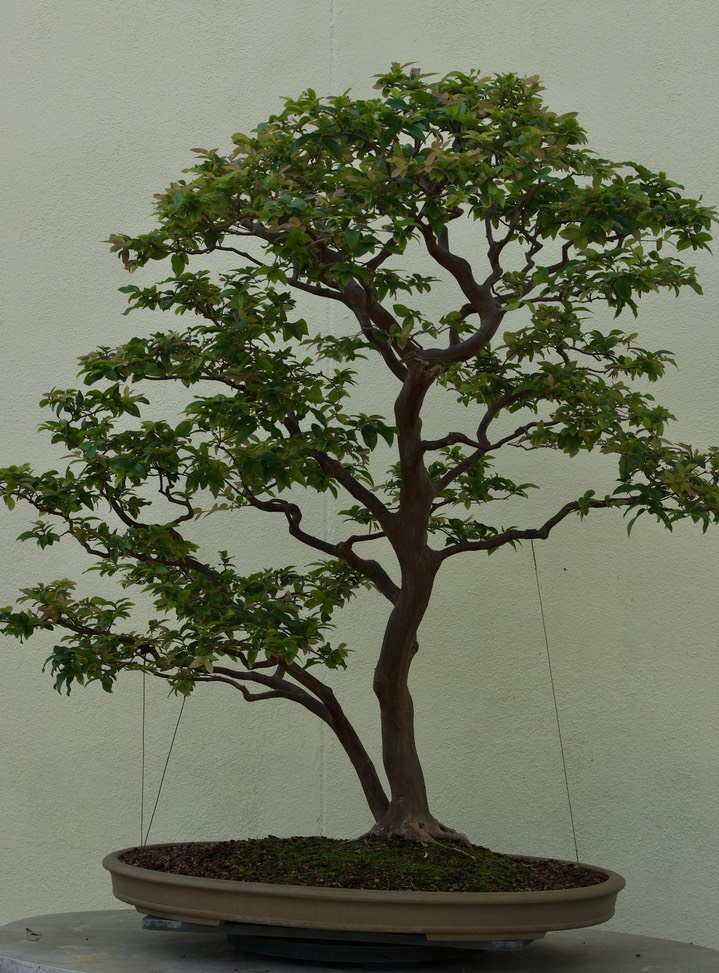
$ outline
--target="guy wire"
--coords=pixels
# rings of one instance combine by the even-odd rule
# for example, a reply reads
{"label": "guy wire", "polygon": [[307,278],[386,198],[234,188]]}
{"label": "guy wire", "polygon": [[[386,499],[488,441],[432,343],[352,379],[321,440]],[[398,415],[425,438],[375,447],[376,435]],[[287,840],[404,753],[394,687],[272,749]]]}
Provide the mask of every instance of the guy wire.
{"label": "guy wire", "polygon": [[[184,710],[187,697],[183,696],[182,702],[165,763],[149,823],[143,839],[141,835],[141,845],[146,844],[159,802],[163,785],[180,724]],[[144,719],[143,721],[143,753],[144,751]],[[143,776],[144,774],[144,762],[143,764]]]}
{"label": "guy wire", "polygon": [[144,817],[145,795],[145,759],[146,719],[146,673],[143,669],[142,676],[142,707],[141,730],[141,758],[142,762],[141,771],[141,796],[140,819],[140,846],[144,844],[143,836],[144,834]]}
{"label": "guy wire", "polygon": [[576,860],[579,864],[579,856],[576,831],[571,798],[559,712],[555,688],[550,652],[547,629],[539,578],[534,542],[530,539],[537,591],[545,643],[550,681],[556,719],[558,737],[562,763],[569,814],[571,824]]}

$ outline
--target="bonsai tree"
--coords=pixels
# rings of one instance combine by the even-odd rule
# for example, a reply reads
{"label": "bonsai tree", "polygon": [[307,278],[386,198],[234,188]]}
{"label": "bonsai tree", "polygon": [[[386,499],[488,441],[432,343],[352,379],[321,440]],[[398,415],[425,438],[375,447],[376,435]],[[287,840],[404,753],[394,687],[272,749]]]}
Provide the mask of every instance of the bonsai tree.
{"label": "bonsai tree", "polygon": [[[330,726],[357,773],[377,833],[421,840],[463,837],[432,814],[416,744],[408,679],[420,628],[442,568],[452,558],[489,554],[503,546],[546,537],[566,519],[612,508],[633,522],[647,512],[668,528],[685,517],[704,528],[719,519],[719,451],[669,442],[664,433],[673,416],[646,391],[673,361],[670,351],[645,349],[632,329],[640,297],[659,291],[700,290],[694,273],[675,253],[707,248],[714,213],[665,176],[633,163],[614,164],[590,152],[574,114],[557,115],[542,104],[538,79],[454,72],[438,80],[396,64],[377,81],[374,99],[322,98],[309,89],[249,135],[236,134],[230,152],[196,149],[197,163],[157,198],[157,225],[142,235],[114,234],[110,243],[130,273],[159,261],[161,282],[123,287],[131,310],[159,310],[173,316],[167,328],[91,352],[80,359],[84,389],[54,389],[42,400],[51,415],[42,427],[71,454],[67,468],[37,474],[25,464],[0,470],[4,503],[27,502],[40,516],[22,536],[45,549],[69,536],[86,550],[99,574],[150,596],[157,616],[137,630],[130,600],[79,594],[65,578],[23,589],[22,605],[0,612],[3,632],[25,640],[40,629],[60,633],[48,661],[59,691],[98,680],[108,692],[126,669],[152,673],[183,695],[202,683],[227,683],[247,702],[282,699],[301,705]],[[333,639],[333,616],[362,587],[372,589],[388,613],[372,684],[379,704],[385,783],[331,688],[314,667],[344,668],[352,647]],[[525,524],[516,502],[538,487],[510,476],[506,457],[517,451],[552,450],[573,457],[594,450],[617,462],[616,488],[550,499],[546,518]],[[196,520],[209,516],[240,517],[251,508],[307,548],[307,562],[242,573],[229,551],[208,552]],[[306,516],[307,495],[328,493],[339,499],[345,527],[333,541]],[[161,419],[151,410],[146,390],[165,381],[189,390],[184,415]],[[433,420],[453,416],[443,431],[427,436],[422,423],[430,401]],[[503,499],[519,527],[494,512]]]}

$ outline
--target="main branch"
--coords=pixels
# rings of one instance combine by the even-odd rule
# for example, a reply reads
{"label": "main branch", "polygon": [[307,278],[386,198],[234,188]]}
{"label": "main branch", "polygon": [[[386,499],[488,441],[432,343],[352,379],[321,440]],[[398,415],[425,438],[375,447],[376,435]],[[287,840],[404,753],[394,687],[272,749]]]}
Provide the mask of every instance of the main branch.
{"label": "main branch", "polygon": [[[493,550],[501,546],[523,540],[546,539],[553,528],[572,513],[580,511],[583,505],[578,501],[571,501],[563,506],[557,513],[538,528],[520,529],[514,528],[502,532],[486,540],[462,542],[448,547],[437,553],[442,562],[455,555],[471,551],[486,551]],[[635,502],[635,498],[628,497],[624,498],[609,498],[605,500],[591,500],[587,502],[586,506],[593,509],[606,509],[615,507],[630,506]]]}

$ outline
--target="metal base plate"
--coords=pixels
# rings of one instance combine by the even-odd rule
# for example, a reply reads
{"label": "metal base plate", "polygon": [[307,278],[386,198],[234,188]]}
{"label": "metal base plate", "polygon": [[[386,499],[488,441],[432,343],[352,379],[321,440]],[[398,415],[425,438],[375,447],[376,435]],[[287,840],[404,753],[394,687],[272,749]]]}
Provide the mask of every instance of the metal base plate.
{"label": "metal base plate", "polygon": [[518,940],[459,943],[448,945],[430,941],[422,934],[380,934],[307,929],[226,922],[212,927],[176,920],[145,915],[142,921],[143,929],[156,931],[198,933],[226,936],[229,943],[239,949],[257,954],[281,958],[344,965],[357,965],[374,971],[413,968],[418,964],[461,959],[476,951],[514,951],[526,947],[533,940]]}

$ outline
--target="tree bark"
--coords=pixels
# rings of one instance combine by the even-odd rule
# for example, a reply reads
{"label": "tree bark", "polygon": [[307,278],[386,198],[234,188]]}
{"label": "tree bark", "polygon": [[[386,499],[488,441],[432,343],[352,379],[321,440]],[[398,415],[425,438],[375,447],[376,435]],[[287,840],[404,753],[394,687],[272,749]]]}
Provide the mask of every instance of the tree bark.
{"label": "tree bark", "polygon": [[397,557],[401,572],[401,586],[387,624],[374,677],[373,687],[380,706],[383,762],[390,789],[390,801],[387,810],[375,823],[372,833],[396,835],[422,841],[452,835],[430,812],[424,776],[416,746],[413,702],[408,683],[411,662],[418,649],[418,631],[431,597],[434,581],[442,560],[428,545],[428,524],[434,495],[434,486],[425,466],[422,445],[420,413],[425,396],[437,373],[423,362],[409,358],[406,378],[395,404],[395,411],[401,479],[398,508],[386,525],[385,530]]}
{"label": "tree bark", "polygon": [[414,832],[430,825],[434,819],[429,810],[425,781],[416,746],[414,723],[414,706],[408,683],[411,661],[417,650],[417,630],[429,600],[433,577],[431,576],[411,588],[404,584],[397,604],[392,611],[384,636],[380,655],[374,676],[374,690],[380,706],[383,762],[390,788],[390,804],[373,829],[377,833],[391,833],[415,837]]}
{"label": "tree bark", "polygon": [[401,594],[388,622],[374,678],[374,690],[380,704],[383,762],[390,789],[390,801],[385,813],[377,819],[370,833],[397,836],[423,842],[439,839],[450,839],[468,843],[465,836],[443,825],[430,811],[424,776],[416,745],[413,700],[407,684],[411,662],[418,649],[417,633],[429,601],[437,568],[428,548],[427,555],[403,582]]}

